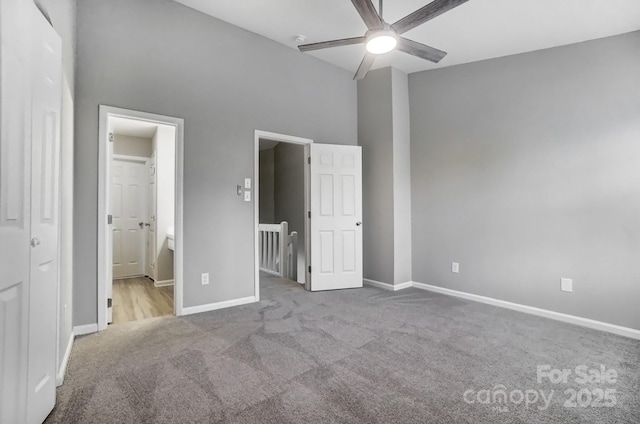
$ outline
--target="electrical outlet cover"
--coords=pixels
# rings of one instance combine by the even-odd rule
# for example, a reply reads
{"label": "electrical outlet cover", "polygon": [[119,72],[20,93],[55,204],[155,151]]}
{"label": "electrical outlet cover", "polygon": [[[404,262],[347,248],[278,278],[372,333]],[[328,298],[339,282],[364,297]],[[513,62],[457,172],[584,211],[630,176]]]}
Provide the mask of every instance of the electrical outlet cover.
{"label": "electrical outlet cover", "polygon": [[452,262],[452,272],[455,273],[459,273],[459,263],[455,262]]}
{"label": "electrical outlet cover", "polygon": [[561,278],[561,290],[565,292],[572,292],[572,279],[566,278]]}

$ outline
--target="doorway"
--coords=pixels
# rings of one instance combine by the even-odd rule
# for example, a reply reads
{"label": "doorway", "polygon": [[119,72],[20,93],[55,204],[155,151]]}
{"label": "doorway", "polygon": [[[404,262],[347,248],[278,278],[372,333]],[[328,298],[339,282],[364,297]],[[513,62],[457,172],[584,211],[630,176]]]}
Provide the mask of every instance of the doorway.
{"label": "doorway", "polygon": [[[305,258],[304,281],[306,290],[315,291],[360,288],[363,284],[362,245],[362,152],[361,146],[324,144],[316,144],[308,139],[256,130],[254,134],[254,186],[255,206],[254,214],[255,242],[255,286],[254,290],[256,301],[260,298],[260,262],[264,252],[260,250],[264,242],[260,228],[260,143],[268,140],[272,143],[291,143],[304,145],[304,199],[305,211],[304,220]],[[239,195],[242,188],[238,185]]]}
{"label": "doorway", "polygon": [[[305,289],[309,290],[308,255],[308,217],[306,213],[309,209],[308,176],[308,169],[305,165],[309,156],[309,146],[314,140],[262,131],[255,131],[255,171],[254,175],[255,187],[255,228],[259,229],[259,224],[278,224],[282,221],[287,221],[289,229],[298,233],[299,240],[296,254],[297,260],[297,282],[304,285]],[[256,255],[256,280],[255,295],[259,301],[261,272],[259,255]],[[262,248],[259,234],[256,234],[256,253]],[[280,180],[293,182],[284,186]]]}
{"label": "doorway", "polygon": [[100,106],[99,255],[98,330],[104,330],[109,323],[119,323],[171,314],[180,315],[182,311],[182,230],[183,119],[105,106]]}

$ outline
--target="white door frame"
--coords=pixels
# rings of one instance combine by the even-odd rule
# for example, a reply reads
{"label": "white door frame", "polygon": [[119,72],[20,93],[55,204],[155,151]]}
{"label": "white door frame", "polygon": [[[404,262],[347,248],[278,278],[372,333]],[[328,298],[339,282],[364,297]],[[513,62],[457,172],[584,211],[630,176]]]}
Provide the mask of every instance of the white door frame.
{"label": "white door frame", "polygon": [[[145,174],[145,178],[148,184],[148,173],[149,159],[151,158],[145,157],[128,155],[118,154],[112,154],[112,160],[116,160],[120,161],[138,163],[144,165],[147,169],[147,173]],[[147,257],[147,249],[145,247],[143,257],[143,275],[146,275]],[[145,213],[149,214],[148,213],[149,205],[148,193],[149,191],[148,188],[144,191],[147,198],[145,201]],[[145,246],[146,244],[146,238],[149,237],[145,237]]]}
{"label": "white door frame", "polygon": [[[259,262],[260,258],[259,233],[258,229],[259,221],[259,144],[261,139],[276,141],[301,145],[305,146],[305,162],[309,161],[309,146],[314,140],[305,138],[270,132],[258,130],[254,130],[254,182],[253,186],[254,198],[254,265],[255,272],[254,281],[254,294],[256,302],[260,300],[260,271]],[[309,221],[308,214],[305,213],[305,249],[306,265],[310,263],[310,240]],[[304,189],[305,195],[305,210],[309,211],[309,182],[308,167],[305,163]],[[305,289],[310,290],[310,276],[308,270],[308,266],[305,266]]]}
{"label": "white door frame", "polygon": [[175,239],[174,262],[174,313],[177,317],[183,314],[183,186],[184,160],[184,119],[103,105],[99,105],[99,155],[98,220],[98,294],[97,298],[98,316],[98,330],[101,331],[107,328],[107,279],[110,274],[109,267],[113,266],[109,262],[107,245],[109,226],[107,222],[107,208],[109,199],[107,197],[107,169],[110,160],[108,150],[108,122],[110,117],[120,117],[172,126],[176,127],[175,158],[176,163],[175,188]]}

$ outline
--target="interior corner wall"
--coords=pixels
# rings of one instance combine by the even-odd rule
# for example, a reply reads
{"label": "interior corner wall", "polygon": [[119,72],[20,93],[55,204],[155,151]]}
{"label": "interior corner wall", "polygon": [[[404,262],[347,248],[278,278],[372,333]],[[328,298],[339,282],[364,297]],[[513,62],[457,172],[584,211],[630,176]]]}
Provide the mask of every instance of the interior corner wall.
{"label": "interior corner wall", "polygon": [[394,285],[412,281],[411,269],[412,265],[411,247],[412,241],[411,230],[411,171],[410,148],[410,116],[408,78],[407,74],[391,67],[393,131],[393,180],[394,258]]}
{"label": "interior corner wall", "polygon": [[[254,206],[236,195],[236,186],[254,173],[254,129],[309,138],[317,142],[355,145],[357,141],[357,96],[351,73],[293,49],[211,17],[169,0],[84,0],[77,3],[78,24],[77,35],[75,182],[74,211],[74,325],[97,323],[97,260],[98,108],[100,104],[184,118],[184,277],[183,292],[184,308],[254,296]],[[199,275],[204,272],[211,272],[211,285],[201,285]]]}
{"label": "interior corner wall", "polygon": [[[640,297],[640,134],[640,31],[627,34],[561,47],[410,75],[413,277],[416,281],[640,330],[638,304]],[[560,291],[560,278],[573,278],[573,293]],[[460,274],[451,273],[451,261],[460,262]]]}
{"label": "interior corner wall", "polygon": [[363,154],[362,176],[363,184],[363,260],[364,278],[385,283],[394,283],[394,249],[393,136],[392,92],[391,67],[370,71],[364,79],[358,81],[358,143],[362,148]]}
{"label": "interior corner wall", "polygon": [[395,68],[388,68],[370,71],[366,77],[358,82],[358,140],[363,149],[363,204],[364,278],[390,284],[400,284],[411,281],[411,207],[410,132],[408,76]]}
{"label": "interior corner wall", "polygon": [[74,160],[74,114],[76,51],[76,0],[36,0],[35,2],[50,20],[52,25],[61,38],[62,44],[62,69],[63,73],[62,90],[61,125],[60,166],[60,245],[59,250],[60,256],[59,273],[60,283],[59,326],[58,369],[61,365],[73,330],[73,231],[74,213],[73,209],[74,195],[74,190],[73,186],[74,176],[73,164]]}
{"label": "interior corner wall", "polygon": [[274,168],[275,170],[274,155],[275,151],[274,148],[259,150],[259,217],[260,223],[268,224],[275,223],[274,188]]}
{"label": "interior corner wall", "polygon": [[275,223],[284,221],[288,222],[289,233],[296,231],[298,235],[298,282],[305,282],[305,189],[304,185],[305,163],[305,146],[300,144],[286,143],[281,142],[274,147],[274,191]]}
{"label": "interior corner wall", "polygon": [[175,228],[175,145],[176,131],[175,127],[166,125],[158,125],[156,132],[152,140],[156,155],[155,159],[156,171],[156,238],[156,263],[155,278],[156,282],[165,282],[174,280],[174,252],[168,248],[167,230],[170,226]]}

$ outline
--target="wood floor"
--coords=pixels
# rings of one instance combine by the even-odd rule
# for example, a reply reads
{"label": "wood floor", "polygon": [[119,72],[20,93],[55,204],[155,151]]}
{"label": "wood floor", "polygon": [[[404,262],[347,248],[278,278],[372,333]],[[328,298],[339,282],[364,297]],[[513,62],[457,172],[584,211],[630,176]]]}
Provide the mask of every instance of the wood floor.
{"label": "wood floor", "polygon": [[113,281],[113,324],[128,322],[154,317],[173,314],[173,286],[155,287],[150,279],[142,277],[117,280]]}

